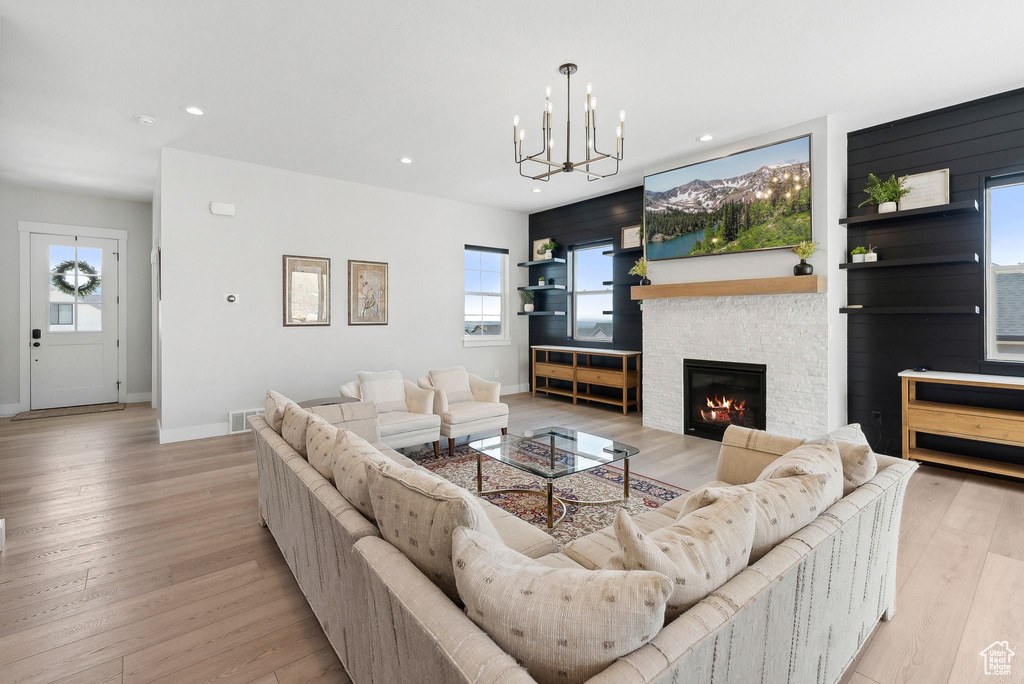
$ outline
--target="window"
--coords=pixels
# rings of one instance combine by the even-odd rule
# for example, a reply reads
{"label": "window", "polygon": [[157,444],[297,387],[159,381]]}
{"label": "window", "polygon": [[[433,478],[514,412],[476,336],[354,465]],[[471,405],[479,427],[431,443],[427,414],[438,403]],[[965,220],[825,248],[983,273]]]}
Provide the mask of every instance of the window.
{"label": "window", "polygon": [[507,284],[507,250],[467,245],[464,252],[464,338],[466,346],[481,346],[501,344],[510,344],[508,329]]}
{"label": "window", "polygon": [[594,342],[612,342],[613,337],[612,322],[613,299],[612,292],[612,257],[603,253],[612,249],[611,244],[602,244],[577,248],[573,250],[573,306],[574,324],[573,339]]}
{"label": "window", "polygon": [[1024,362],[1024,173],[990,180],[986,184],[986,314],[986,358],[990,360]]}
{"label": "window", "polygon": [[48,332],[102,332],[102,249],[60,245],[50,245],[49,250],[50,284],[48,293],[49,315]]}

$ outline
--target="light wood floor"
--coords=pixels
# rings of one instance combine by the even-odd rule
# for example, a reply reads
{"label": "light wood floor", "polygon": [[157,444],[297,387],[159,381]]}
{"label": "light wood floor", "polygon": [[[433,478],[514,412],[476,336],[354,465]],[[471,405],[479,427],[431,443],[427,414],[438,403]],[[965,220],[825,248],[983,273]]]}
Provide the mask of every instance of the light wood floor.
{"label": "light wood floor", "polygon": [[[0,682],[257,682],[264,684],[347,680],[267,531],[255,524],[256,483],[251,437],[243,435],[161,446],[156,443],[155,412],[139,404],[121,412],[19,422],[0,420],[0,516],[7,519],[7,548],[0,556]],[[896,620],[881,624],[845,680],[853,684],[900,682],[982,681],[980,651],[992,641],[1006,639],[1019,654],[1012,682],[1024,679],[1024,486],[924,466],[911,482],[904,508]],[[642,453],[632,463],[634,471],[691,489],[714,478],[717,443],[643,428],[637,415],[624,416],[609,408],[573,407],[565,400],[511,396],[512,430],[550,424],[590,429],[639,447]]]}

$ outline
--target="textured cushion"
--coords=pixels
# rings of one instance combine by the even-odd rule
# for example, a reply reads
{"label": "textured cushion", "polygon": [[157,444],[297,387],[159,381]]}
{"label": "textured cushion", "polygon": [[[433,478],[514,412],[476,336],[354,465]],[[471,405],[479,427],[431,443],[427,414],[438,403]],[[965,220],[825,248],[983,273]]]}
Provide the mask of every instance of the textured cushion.
{"label": "textured cushion", "polygon": [[282,429],[282,425],[285,409],[288,405],[298,405],[274,390],[268,390],[265,400],[264,410],[265,410],[264,416],[268,423],[274,431],[280,434]]}
{"label": "textured cushion", "polygon": [[716,479],[736,484],[743,484],[755,481],[759,473],[773,460],[803,444],[803,440],[774,434],[764,431],[750,429],[732,425],[727,428],[724,434],[720,453]]}
{"label": "textured cushion", "polygon": [[357,376],[362,400],[374,402],[380,414],[392,411],[406,411],[405,387],[403,377],[399,371],[389,371],[387,372],[359,372]]}
{"label": "textured cushion", "polygon": [[710,505],[692,512],[672,525],[645,534],[632,522],[625,509],[618,509],[614,524],[615,535],[623,550],[610,557],[605,569],[648,570],[664,574],[673,581],[673,590],[666,609],[666,621],[670,621],[723,585],[747,566],[755,532],[754,494],[747,492],[740,495],[722,497]]}
{"label": "textured cushion", "polygon": [[403,433],[438,428],[440,424],[440,417],[434,414],[426,414],[412,413],[402,410],[380,414],[379,419],[380,433],[382,437]]}
{"label": "textured cushion", "polygon": [[[613,525],[609,525],[601,529],[574,540],[563,548],[563,553],[584,567],[591,569],[600,569],[605,567],[612,555],[620,551],[621,547],[616,537]],[[654,510],[632,517],[631,520],[638,529],[645,533],[651,533],[658,529],[665,527],[675,522],[675,516],[670,518]]]}
{"label": "textured cushion", "polygon": [[759,559],[779,543],[807,525],[826,509],[828,497],[826,474],[817,474],[765,480],[742,485],[718,488],[704,487],[695,490],[688,498],[680,512],[679,519],[724,497],[750,492],[755,495],[755,534],[750,559],[751,564]]}
{"label": "textured cushion", "polygon": [[367,470],[374,466],[378,467],[385,464],[393,464],[392,460],[358,435],[346,430],[341,430],[342,436],[337,442],[333,454],[333,479],[335,486],[345,499],[355,507],[369,520],[376,520],[371,502]]}
{"label": "textured cushion", "polygon": [[847,495],[876,476],[878,466],[877,457],[868,445],[860,445],[842,442],[838,446],[843,468],[843,496]]}
{"label": "textured cushion", "polygon": [[285,408],[281,431],[281,435],[285,442],[303,457],[307,457],[306,442],[307,425],[312,416],[296,404],[289,404]]}
{"label": "textured cushion", "polygon": [[430,382],[432,386],[445,392],[449,403],[468,402],[473,401],[474,397],[470,388],[468,372],[461,366],[429,371]]}
{"label": "textured cushion", "polygon": [[485,514],[497,532],[502,542],[509,548],[532,558],[536,558],[549,554],[557,552],[559,548],[557,541],[552,536],[542,529],[522,519],[506,510],[483,499],[477,499],[481,504]]}
{"label": "textured cushion", "polygon": [[454,601],[459,601],[452,561],[452,535],[459,526],[479,531],[501,544],[500,536],[484,512],[478,500],[464,489],[428,472],[404,468],[393,464],[367,468],[371,501],[379,528],[384,539],[400,550],[422,572]]}
{"label": "textured cushion", "polygon": [[328,423],[355,433],[372,443],[380,441],[380,434],[378,426],[378,411],[374,402],[364,401],[356,401],[339,404],[327,404],[308,408],[311,413],[323,417]]}
{"label": "textured cushion", "polygon": [[493,402],[477,402],[473,400],[449,404],[448,411],[443,414],[443,421],[450,425],[459,424],[477,420],[504,416],[508,416],[508,407],[505,403]]}
{"label": "textured cushion", "polygon": [[843,497],[843,468],[838,446],[829,438],[824,444],[804,444],[775,460],[762,471],[757,480],[777,479],[800,475],[822,474],[826,476],[826,508]]}
{"label": "textured cushion", "polygon": [[337,442],[344,433],[321,417],[314,415],[309,419],[306,434],[306,444],[307,460],[321,475],[330,481],[334,481],[333,468],[333,457]]}
{"label": "textured cushion", "polygon": [[823,444],[830,438],[839,443],[843,442],[856,445],[869,445],[868,441],[859,423],[853,423],[835,429],[826,434],[807,442],[810,444]]}
{"label": "textured cushion", "polygon": [[456,583],[466,605],[466,614],[539,682],[581,683],[604,669],[618,658],[635,650],[651,640],[662,628],[666,602],[672,591],[672,584],[666,576],[654,572],[602,570],[598,571],[552,567],[530,559],[477,532],[459,528],[453,538]]}

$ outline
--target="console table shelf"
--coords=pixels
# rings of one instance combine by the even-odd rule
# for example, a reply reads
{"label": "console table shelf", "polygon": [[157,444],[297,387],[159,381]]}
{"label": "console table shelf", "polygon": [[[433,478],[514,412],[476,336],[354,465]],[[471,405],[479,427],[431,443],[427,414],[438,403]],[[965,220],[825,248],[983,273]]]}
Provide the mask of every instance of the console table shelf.
{"label": "console table shelf", "polygon": [[[533,346],[532,351],[532,388],[534,396],[538,392],[573,398],[574,405],[580,400],[597,402],[621,407],[625,415],[631,406],[641,409],[641,352],[581,347],[551,346]],[[620,390],[621,394],[610,395],[594,393],[590,386],[606,387]],[[593,358],[614,359],[616,364],[593,365]],[[570,361],[553,361],[552,354],[572,357]],[[570,383],[570,387],[551,386],[552,380]],[[545,380],[545,385],[538,385],[539,379]],[[635,360],[630,368],[630,359]]]}
{"label": "console table shelf", "polygon": [[1024,390],[1024,378],[963,373],[921,372],[907,370],[900,373],[902,385],[903,458],[945,465],[987,473],[1024,479],[1024,464],[988,460],[917,447],[917,434],[923,433],[990,443],[1024,447],[1024,412],[1012,410],[923,401],[917,399],[917,383],[928,383],[972,387]]}

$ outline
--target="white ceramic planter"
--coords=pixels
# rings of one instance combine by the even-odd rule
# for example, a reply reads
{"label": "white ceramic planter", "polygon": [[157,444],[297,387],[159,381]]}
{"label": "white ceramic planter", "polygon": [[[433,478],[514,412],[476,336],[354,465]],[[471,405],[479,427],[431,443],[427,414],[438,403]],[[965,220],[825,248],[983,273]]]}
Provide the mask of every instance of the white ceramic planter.
{"label": "white ceramic planter", "polygon": [[860,256],[864,256],[864,262],[876,262],[878,257],[876,253],[869,252],[869,253]]}
{"label": "white ceramic planter", "polygon": [[526,312],[533,312],[535,309],[535,304],[533,303],[523,304],[523,311]]}
{"label": "white ceramic planter", "polygon": [[891,201],[889,202],[885,202],[878,205],[878,213],[881,214],[889,213],[897,211],[898,207],[897,203]]}
{"label": "white ceramic planter", "polygon": [[852,263],[861,263],[865,261],[865,254],[852,254]]}

